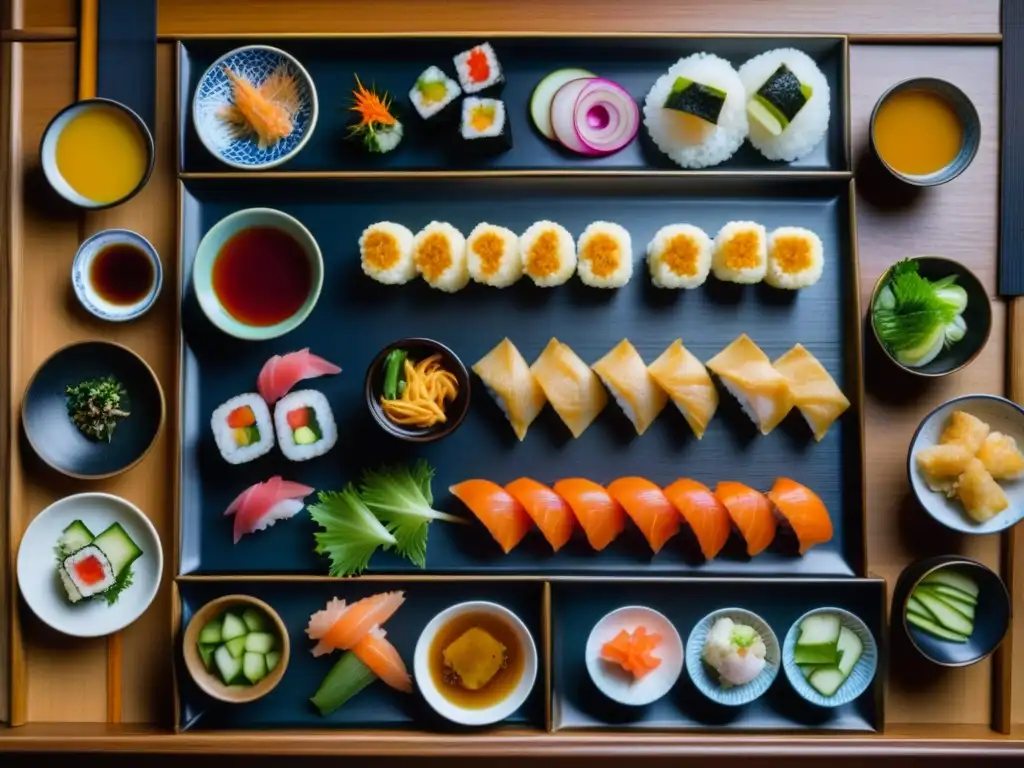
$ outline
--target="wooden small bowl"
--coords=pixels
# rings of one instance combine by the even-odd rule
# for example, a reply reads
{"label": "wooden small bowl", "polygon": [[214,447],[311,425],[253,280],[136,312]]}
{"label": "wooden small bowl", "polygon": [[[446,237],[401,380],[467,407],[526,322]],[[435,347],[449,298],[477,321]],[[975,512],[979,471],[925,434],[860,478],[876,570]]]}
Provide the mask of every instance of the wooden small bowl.
{"label": "wooden small bowl", "polygon": [[[287,628],[276,611],[263,601],[246,595],[237,594],[224,596],[206,603],[191,618],[184,633],[183,652],[186,667],[191,677],[202,691],[214,699],[228,703],[238,704],[247,703],[260,699],[274,689],[283,677],[290,659],[290,646]],[[212,619],[235,606],[252,607],[262,611],[269,617],[280,640],[280,659],[276,667],[258,683],[251,686],[225,685],[215,673],[207,670],[198,651],[197,639],[202,627]]]}

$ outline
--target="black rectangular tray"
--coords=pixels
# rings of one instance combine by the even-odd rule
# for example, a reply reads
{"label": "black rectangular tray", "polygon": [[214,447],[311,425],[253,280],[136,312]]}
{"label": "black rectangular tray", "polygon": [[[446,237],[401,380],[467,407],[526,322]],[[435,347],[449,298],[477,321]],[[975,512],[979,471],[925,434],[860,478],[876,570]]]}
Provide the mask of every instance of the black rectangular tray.
{"label": "black rectangular tray", "polygon": [[[593,729],[746,730],[772,731],[805,730],[877,732],[883,730],[886,630],[886,585],[883,579],[832,580],[718,579],[630,580],[585,579],[551,583],[552,638],[552,725],[554,730]],[[585,666],[584,650],[590,631],[601,618],[612,610],[629,605],[643,605],[662,612],[675,626],[685,647],[690,631],[708,612],[731,607],[744,608],[762,617],[776,633],[781,646],[792,624],[807,611],[823,607],[840,607],[860,617],[868,626],[880,649],[879,669],[871,685],[858,699],[832,710],[813,706],[796,694],[781,668],[770,688],[757,700],[743,707],[724,707],[706,698],[689,679],[685,666],[678,683],[665,697],[646,707],[624,707],[606,698],[593,684]]]}
{"label": "black rectangular tray", "polygon": [[[633,526],[601,554],[574,540],[555,556],[536,531],[506,557],[476,520],[468,527],[436,522],[431,529],[427,565],[431,573],[559,574],[862,575],[864,571],[859,285],[852,241],[850,182],[840,178],[694,176],[660,177],[636,175],[595,178],[411,178],[403,181],[322,179],[191,179],[184,182],[182,216],[183,351],[181,405],[181,574],[327,574],[327,561],[313,553],[313,524],[305,513],[232,545],[230,520],[222,512],[241,490],[276,473],[321,489],[339,489],[369,466],[424,457],[436,468],[435,501],[445,511],[469,515],[446,491],[451,484],[477,476],[503,484],[523,475],[547,482],[578,475],[603,483],[636,473],[664,485],[683,475],[711,484],[730,478],[767,491],[778,475],[790,476],[816,490],[832,513],[835,538],[798,558],[771,550],[749,560],[736,539],[714,562],[700,563],[680,535],[655,558]],[[437,443],[417,447],[387,437],[372,420],[362,395],[365,370],[380,349],[403,336],[424,335],[446,343],[470,366],[507,334],[531,362],[554,334],[591,364],[626,336],[649,363],[679,335],[700,360],[707,360],[745,331],[774,359],[799,341],[821,360],[853,404],[819,444],[795,410],[773,434],[761,437],[731,396],[722,391],[720,409],[700,442],[671,404],[641,438],[613,402],[577,441],[548,407],[521,444],[480,383],[475,380],[469,415],[456,433]],[[434,291],[421,281],[390,288],[371,281],[360,270],[357,240],[365,226],[386,218],[418,229],[436,217],[466,231],[483,219],[521,231],[537,219],[552,218],[576,235],[592,220],[618,221],[631,232],[637,264],[632,282],[617,292],[588,288],[575,279],[561,288],[539,289],[526,280],[504,291],[473,284],[455,295]],[[191,266],[200,238],[223,216],[243,208],[270,205],[295,216],[309,228],[325,256],[325,283],[317,308],[298,330],[268,343],[241,342],[220,333],[201,313],[191,287]],[[726,220],[750,218],[770,228],[787,223],[809,227],[821,235],[826,253],[824,276],[816,286],[796,293],[716,282],[688,292],[653,289],[640,254],[658,227],[678,220],[696,223],[713,235]],[[292,464],[276,450],[248,465],[230,466],[217,453],[208,422],[213,409],[233,395],[254,390],[257,374],[270,355],[308,347],[343,367],[342,374],[308,382],[330,400],[339,427],[339,445],[320,459]],[[416,568],[389,553],[378,552],[370,564],[371,573],[408,573]]]}
{"label": "black rectangular tray", "polygon": [[[312,643],[305,632],[311,614],[323,608],[333,596],[350,602],[382,591],[405,590],[406,601],[386,624],[387,638],[395,645],[412,674],[414,650],[421,631],[436,614],[456,603],[474,600],[497,602],[515,613],[528,628],[537,647],[539,664],[536,685],[525,703],[498,727],[545,729],[545,685],[546,675],[544,583],[540,581],[475,580],[465,581],[427,580],[403,581],[260,581],[182,580],[177,583],[181,612],[181,630],[175,642],[175,659],[178,694],[177,722],[181,730],[262,730],[280,728],[364,728],[451,731],[457,728],[436,714],[415,690],[411,695],[395,691],[378,680],[329,716],[323,718],[309,700],[339,657],[338,652],[318,658],[311,656]],[[181,644],[185,629],[193,613],[212,599],[231,594],[243,594],[261,599],[277,611],[288,630],[291,647],[289,665],[282,680],[273,691],[257,701],[243,705],[219,703],[206,696],[192,680],[184,666]]]}
{"label": "black rectangular tray", "polygon": [[[534,86],[546,73],[567,66],[582,67],[622,84],[641,105],[653,82],[680,58],[702,50],[729,59],[737,69],[750,57],[774,48],[797,47],[815,59],[829,83],[831,94],[829,134],[811,154],[795,163],[769,162],[746,141],[733,158],[709,170],[744,171],[802,170],[849,171],[846,38],[839,36],[648,36],[624,34],[612,36],[490,36],[508,81],[501,95],[507,104],[514,143],[512,150],[487,160],[468,159],[454,147],[424,134],[407,96],[419,73],[434,64],[454,75],[452,57],[487,38],[474,36],[436,37],[414,36],[392,37],[360,36],[313,39],[194,39],[181,43],[179,79],[179,146],[181,170],[188,172],[231,171],[201,145],[192,122],[192,99],[200,77],[218,57],[238,47],[256,42],[278,46],[297,58],[310,74],[318,90],[319,118],[312,137],[302,151],[277,171],[380,171],[474,169],[546,170],[681,170],[650,142],[643,124],[637,140],[618,153],[600,158],[587,158],[565,151],[539,134],[529,120],[528,104]],[[355,73],[393,96],[406,130],[401,146],[386,155],[368,155],[358,143],[345,140]]]}

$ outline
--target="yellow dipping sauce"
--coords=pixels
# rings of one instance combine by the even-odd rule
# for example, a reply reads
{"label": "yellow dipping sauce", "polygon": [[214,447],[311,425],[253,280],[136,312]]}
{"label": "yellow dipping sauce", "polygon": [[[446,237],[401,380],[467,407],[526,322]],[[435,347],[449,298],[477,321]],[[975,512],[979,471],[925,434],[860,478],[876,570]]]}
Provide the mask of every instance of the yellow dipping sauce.
{"label": "yellow dipping sauce", "polygon": [[142,180],[147,171],[148,161],[147,142],[138,126],[131,117],[117,108],[101,104],[83,110],[69,120],[58,137],[56,147],[56,164],[61,177],[80,195],[95,203],[108,204],[119,200],[130,194]]}
{"label": "yellow dipping sauce", "polygon": [[909,175],[927,175],[940,171],[951,163],[959,154],[964,138],[964,130],[954,107],[942,96],[926,90],[906,90],[891,95],[879,106],[874,125],[874,143],[879,155],[895,171]]}

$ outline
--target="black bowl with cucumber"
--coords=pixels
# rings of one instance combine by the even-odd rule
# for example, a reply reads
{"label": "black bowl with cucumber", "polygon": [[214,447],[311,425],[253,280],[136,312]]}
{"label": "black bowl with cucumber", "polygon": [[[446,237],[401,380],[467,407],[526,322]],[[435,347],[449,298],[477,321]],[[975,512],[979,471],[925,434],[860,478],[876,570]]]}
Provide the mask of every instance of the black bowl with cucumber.
{"label": "black bowl with cucumber", "polygon": [[902,612],[902,623],[913,646],[928,660],[944,666],[966,666],[984,659],[997,648],[1007,631],[1010,615],[1010,597],[1002,581],[992,570],[977,562],[965,558],[947,557],[920,561],[908,567],[901,576],[896,588],[894,607]]}

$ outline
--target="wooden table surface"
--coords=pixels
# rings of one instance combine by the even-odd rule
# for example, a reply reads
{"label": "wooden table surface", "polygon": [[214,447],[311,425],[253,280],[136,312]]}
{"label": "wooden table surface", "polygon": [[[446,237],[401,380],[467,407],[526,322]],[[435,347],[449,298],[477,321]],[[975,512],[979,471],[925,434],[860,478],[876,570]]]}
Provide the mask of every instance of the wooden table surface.
{"label": "wooden table surface", "polygon": [[[36,367],[58,347],[76,340],[102,336],[131,346],[152,365],[168,395],[168,426],[176,423],[177,308],[172,279],[152,312],[127,325],[99,324],[77,307],[67,278],[78,242],[96,230],[119,226],[138,230],[157,247],[168,275],[175,276],[177,182],[174,165],[174,36],[204,32],[483,31],[678,31],[851,33],[851,106],[855,164],[863,151],[868,115],[880,92],[897,80],[920,74],[944,78],[960,86],[974,101],[982,121],[982,144],[972,165],[957,181],[898,202],[880,199],[868,173],[856,174],[862,306],[880,272],[901,256],[931,252],[957,258],[976,272],[994,299],[994,327],[988,346],[973,365],[954,376],[921,385],[908,380],[880,361],[865,338],[868,569],[892,582],[909,561],[928,554],[964,553],[997,568],[1000,556],[997,537],[957,537],[931,523],[909,496],[905,465],[908,440],[922,416],[942,400],[968,392],[1004,393],[1005,305],[995,297],[998,195],[999,0],[865,0],[836,3],[819,0],[648,0],[644,4],[605,0],[449,0],[429,5],[413,0],[276,0],[160,0],[158,17],[157,162],[151,181],[137,198],[113,210],[68,217],[42,207],[38,146],[42,130],[56,111],[75,98],[75,3],[71,0],[8,0],[4,39],[4,57],[0,69],[12,75],[13,93],[4,92],[0,181],[11,171],[0,197],[5,217],[0,224],[0,255],[7,273],[0,351],[10,373],[0,386],[8,405],[0,415],[15,481],[5,492],[15,531],[55,498],[87,489],[121,494],[146,510],[164,539],[168,582],[176,566],[171,557],[174,529],[173,428],[165,429],[150,456],[125,476],[93,483],[71,481],[44,470],[19,445],[17,412],[24,387]],[[30,722],[169,723],[170,665],[140,665],[139,658],[171,658],[169,589],[165,589],[149,611],[113,644],[104,640],[70,641],[48,632],[26,611],[21,612],[26,643],[10,651],[14,673],[29,692],[24,701],[0,700],[0,716]],[[962,670],[940,671],[901,656],[891,670],[887,700],[888,736],[982,739],[990,736],[991,665],[987,662]],[[1013,739],[1024,739],[1024,573],[1017,568],[1016,655],[1019,670],[1013,677]],[[28,725],[25,749],[48,733]],[[948,39],[923,45],[921,34],[948,35]]]}

